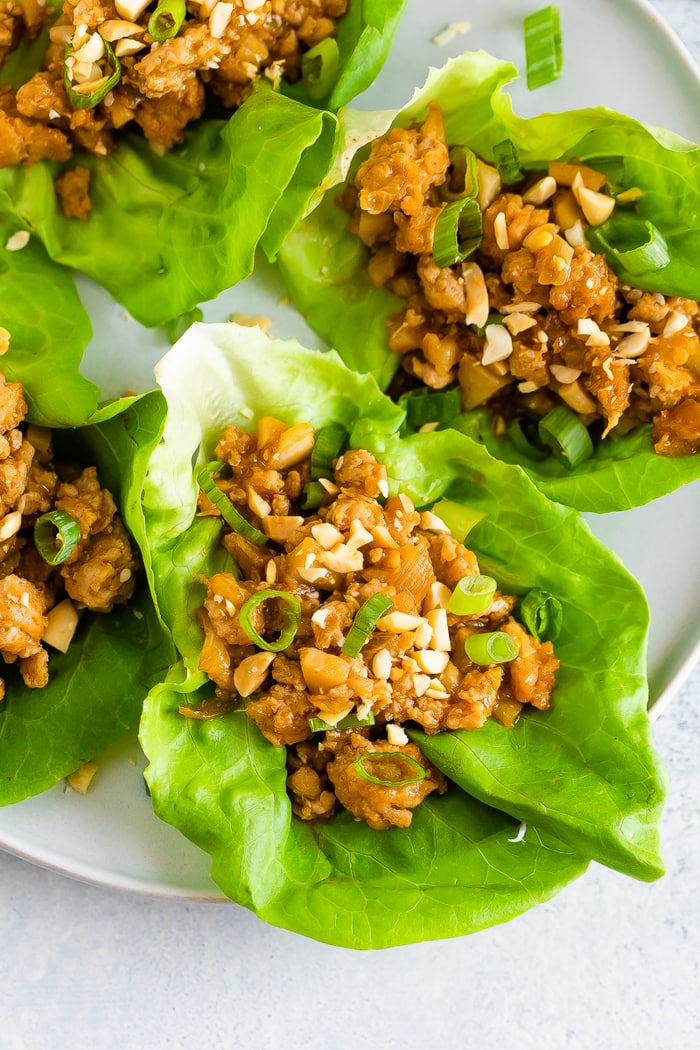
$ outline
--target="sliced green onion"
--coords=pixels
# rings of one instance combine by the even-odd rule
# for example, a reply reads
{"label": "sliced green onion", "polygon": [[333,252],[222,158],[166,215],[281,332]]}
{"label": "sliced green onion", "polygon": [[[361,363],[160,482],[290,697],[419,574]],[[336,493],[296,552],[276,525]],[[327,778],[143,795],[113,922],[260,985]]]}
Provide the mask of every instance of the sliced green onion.
{"label": "sliced green onion", "polygon": [[236,509],[228,497],[223,493],[214,480],[214,476],[227,466],[222,461],[213,461],[206,465],[198,474],[196,480],[200,488],[220,512],[226,523],[236,532],[255,545],[262,546],[268,542],[268,537],[249,523]]}
{"label": "sliced green onion", "polygon": [[447,179],[440,187],[440,194],[445,201],[454,201],[467,197],[475,197],[478,191],[477,160],[475,153],[466,147],[458,146],[449,150],[450,166]]}
{"label": "sliced green onion", "polygon": [[538,427],[538,433],[542,442],[547,445],[556,458],[566,466],[572,469],[593,456],[594,450],[593,443],[587,429],[575,413],[560,404],[540,420]]}
{"label": "sliced green onion", "polygon": [[433,256],[436,264],[440,267],[446,267],[464,260],[480,246],[483,233],[483,222],[482,213],[476,198],[471,196],[456,200],[448,204],[440,211],[435,225],[433,239]]}
{"label": "sliced green onion", "polygon": [[377,592],[364,602],[357,612],[347,636],[341,648],[341,654],[355,658],[365,644],[374,630],[378,622],[393,606],[393,601],[384,594]]}
{"label": "sliced green onion", "polygon": [[493,150],[493,160],[503,183],[509,185],[520,181],[524,175],[524,171],[520,163],[515,146],[509,138],[494,145]]}
{"label": "sliced green onion", "polygon": [[[289,592],[270,589],[266,589],[251,596],[242,606],[238,615],[239,622],[246,634],[256,646],[270,652],[281,652],[289,646],[296,634],[301,614],[301,604],[298,598]],[[270,642],[262,638],[253,626],[250,617],[253,610],[261,603],[278,598],[289,606],[282,611],[282,628],[276,641]]]}
{"label": "sliced green onion", "polygon": [[169,322],[166,329],[168,339],[171,345],[178,341],[193,323],[202,321],[204,316],[202,311],[198,306],[191,310],[180,315]]}
{"label": "sliced green onion", "polygon": [[186,8],[184,0],[162,0],[151,16],[148,23],[148,31],[157,42],[163,42],[176,36],[182,26],[186,13]]}
{"label": "sliced green onion", "polygon": [[637,215],[619,214],[599,226],[590,228],[587,232],[591,245],[595,250],[603,252],[614,265],[616,263],[632,276],[640,276],[661,270],[670,263],[670,253],[666,242],[659,230],[650,222]]}
{"label": "sliced green onion", "polygon": [[[355,760],[354,766],[359,775],[369,782],[383,786],[396,788],[419,782],[425,778],[426,772],[423,766],[412,757],[401,752],[372,752],[364,755]],[[372,766],[387,765],[393,763],[394,769],[377,770],[377,772],[386,772],[390,776],[382,777],[376,776],[371,770]],[[407,766],[406,773],[410,769],[414,775],[401,777],[400,764]]]}
{"label": "sliced green onion", "polygon": [[318,717],[313,717],[309,719],[309,723],[310,729],[314,732],[321,732],[366,727],[371,726],[375,724],[374,714],[370,710],[365,716],[361,717],[355,714],[348,714],[336,723],[329,723]]}
{"label": "sliced green onion", "polygon": [[563,615],[561,602],[551,593],[538,589],[533,589],[522,598],[519,607],[519,616],[529,633],[539,641],[544,639],[552,641],[559,635],[562,625]]}
{"label": "sliced green onion", "polygon": [[406,392],[399,397],[399,404],[406,410],[406,420],[408,425],[413,428],[417,428],[427,423],[436,422],[442,423],[451,421],[461,410],[461,393],[459,385],[454,385],[443,390],[417,389]]}
{"label": "sliced green onion", "polygon": [[302,76],[312,99],[317,100],[322,99],[330,93],[338,78],[339,68],[339,51],[337,42],[333,37],[328,37],[302,55],[301,66]]}
{"label": "sliced green onion", "polygon": [[445,524],[454,538],[463,543],[470,531],[481,521],[486,517],[485,513],[448,499],[442,499],[432,506],[432,510]]}
{"label": "sliced green onion", "polygon": [[40,516],[35,523],[33,535],[36,548],[44,561],[51,566],[56,566],[64,562],[71,556],[80,540],[81,536],[80,527],[74,518],[66,512],[59,510],[54,510]]}
{"label": "sliced green onion", "polygon": [[515,659],[519,653],[519,643],[505,632],[494,632],[473,634],[467,638],[464,644],[465,653],[474,663],[482,665],[501,664]]}
{"label": "sliced green onion", "polygon": [[526,80],[528,89],[532,90],[557,80],[561,75],[563,60],[562,37],[559,8],[555,5],[549,5],[526,16],[524,20],[524,30],[526,61]]}
{"label": "sliced green onion", "polygon": [[339,455],[348,436],[347,430],[342,424],[332,423],[322,427],[315,433],[314,444],[310,459],[310,472],[312,480],[333,477],[333,462]]}
{"label": "sliced green onion", "polygon": [[72,38],[66,42],[64,56],[63,81],[68,99],[74,109],[89,109],[97,105],[119,82],[121,78],[121,65],[110,43],[103,39],[105,55],[113,71],[104,83],[94,91],[90,93],[81,92],[71,79],[69,69],[65,60],[70,56],[72,49]]}
{"label": "sliced green onion", "polygon": [[469,575],[459,580],[448,603],[448,611],[460,616],[477,614],[486,610],[490,606],[497,587],[496,581],[492,577],[483,575]]}
{"label": "sliced green onion", "polygon": [[318,508],[322,503],[327,493],[323,486],[317,481],[305,483],[302,493],[301,506],[302,510],[313,510]]}
{"label": "sliced green onion", "polygon": [[524,416],[518,416],[508,422],[506,430],[507,436],[519,452],[533,460],[539,461],[547,458],[549,454],[548,449],[542,446],[538,435],[536,422]]}

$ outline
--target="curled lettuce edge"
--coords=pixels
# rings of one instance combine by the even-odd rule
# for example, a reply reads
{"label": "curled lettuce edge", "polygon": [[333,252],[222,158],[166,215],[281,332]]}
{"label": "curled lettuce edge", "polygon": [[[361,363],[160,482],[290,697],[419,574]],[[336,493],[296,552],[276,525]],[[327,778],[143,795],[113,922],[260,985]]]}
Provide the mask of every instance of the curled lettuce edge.
{"label": "curled lettuce edge", "polygon": [[[95,760],[139,723],[144,697],[153,684],[162,678],[175,657],[171,642],[156,614],[145,572],[132,599],[107,614],[83,612],[77,632],[66,653],[50,651],[48,684],[42,689],[28,689],[14,668],[2,672],[8,688],[0,707],[0,807],[42,793],[89,760]],[[144,452],[158,436],[164,407],[159,395],[123,400],[96,410],[83,426],[54,430],[54,440],[59,454],[81,463],[97,465],[101,484],[109,488],[126,519],[129,478],[122,465],[134,451],[136,438]],[[58,422],[49,417],[45,425]],[[104,430],[98,435],[97,422]]]}
{"label": "curled lettuce edge", "polygon": [[[636,205],[636,214],[657,226],[669,246],[671,261],[661,270],[633,276],[617,271],[621,279],[651,290],[700,299],[700,198],[696,174],[700,159],[700,147],[667,130],[644,126],[636,120],[603,107],[522,118],[516,115],[504,86],[518,74],[514,66],[483,52],[465,53],[431,72],[402,111],[360,112],[349,108],[339,111],[341,142],[335,161],[322,185],[325,196],[288,237],[276,258],[291,299],[313,330],[353,368],[373,374],[384,390],[399,367],[399,357],[387,348],[386,320],[402,308],[402,301],[385,289],[372,286],[367,273],[367,250],[359,239],[345,230],[347,218],[335,202],[361,150],[393,126],[405,126],[424,117],[430,100],[437,99],[442,106],[448,142],[468,144],[488,160],[496,143],[511,138],[524,165],[534,167],[553,159],[576,158],[606,172],[617,188],[641,187],[646,195]],[[483,443],[496,458],[519,464],[548,497],[581,510],[603,513],[640,506],[700,477],[700,455],[675,460],[656,455],[647,424],[620,438],[613,435],[599,445],[593,458],[571,471],[551,458],[542,463],[526,460],[509,439],[493,436],[484,412],[476,410],[455,420],[455,425]]]}
{"label": "curled lettuce edge", "polygon": [[[149,764],[146,773],[155,812],[212,855],[212,877],[226,894],[270,922],[322,940],[354,947],[380,947],[435,937],[456,936],[502,921],[551,896],[594,859],[640,879],[655,879],[664,872],[658,849],[658,820],[665,792],[665,775],[651,742],[644,668],[648,612],[641,589],[612,554],[595,539],[578,513],[546,499],[517,467],[499,462],[466,436],[454,431],[400,436],[404,412],[381,393],[373,378],[349,371],[337,357],[265,336],[258,328],[194,324],[155,369],[168,408],[161,439],[152,446],[142,486],[147,561],[160,617],[169,627],[181,660],[146,699],[139,736]],[[196,470],[211,457],[218,437],[229,422],[249,431],[260,413],[320,425],[339,419],[351,430],[351,446],[370,449],[387,467],[391,484],[425,507],[445,494],[487,513],[468,538],[483,567],[510,594],[539,586],[556,594],[564,606],[564,625],[556,648],[562,662],[552,710],[524,714],[512,732],[490,722],[479,731],[413,736],[453,783],[446,797],[429,799],[416,811],[409,831],[374,832],[344,812],[330,823],[310,826],[293,818],[286,791],[284,750],[270,745],[241,710],[209,723],[182,718],[177,705],[212,692],[197,666],[202,637],[193,615],[205,592],[199,578],[226,567],[228,557],[219,550],[217,521],[196,516]],[[527,821],[524,854],[513,841],[519,821]]]}

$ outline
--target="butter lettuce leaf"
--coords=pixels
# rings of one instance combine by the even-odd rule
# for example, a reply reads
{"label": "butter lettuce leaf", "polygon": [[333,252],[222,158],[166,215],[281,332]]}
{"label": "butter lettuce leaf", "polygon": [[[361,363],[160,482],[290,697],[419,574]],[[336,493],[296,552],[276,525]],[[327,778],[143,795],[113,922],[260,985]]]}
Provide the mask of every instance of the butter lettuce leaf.
{"label": "butter lettuce leaf", "polygon": [[[579,513],[545,499],[519,467],[496,461],[478,444],[455,430],[403,436],[403,410],[381,394],[373,378],[349,371],[334,353],[323,354],[264,336],[258,329],[195,324],[156,367],[168,412],[161,440],[154,445],[143,486],[143,515],[156,604],[181,656],[181,664],[148,696],[140,736],[149,762],[147,776],[156,812],[213,855],[212,876],[227,894],[271,922],[338,944],[374,947],[466,932],[507,918],[555,892],[594,859],[641,879],[662,875],[657,824],[666,782],[651,741],[644,667],[648,614],[643,592],[618,561],[592,535]],[[512,731],[490,723],[481,731],[414,736],[453,782],[448,795],[425,803],[406,832],[373,832],[347,814],[324,826],[306,826],[293,819],[285,788],[284,752],[267,743],[241,710],[209,723],[196,723],[177,714],[182,699],[208,695],[212,688],[197,667],[202,635],[192,616],[205,591],[198,578],[222,566],[216,525],[196,517],[196,477],[228,422],[250,430],[261,413],[320,426],[338,420],[349,429],[351,446],[370,449],[387,467],[391,486],[425,507],[445,495],[487,515],[468,537],[483,567],[507,593],[523,594],[536,586],[557,595],[563,606],[563,628],[555,646],[562,663],[551,710],[523,715]],[[524,819],[527,823],[524,854],[509,840]]]}
{"label": "butter lettuce leaf", "polygon": [[[399,357],[388,349],[386,319],[404,306],[389,290],[374,288],[367,274],[368,251],[359,239],[345,230],[347,215],[338,206],[339,186],[362,154],[357,152],[393,125],[404,126],[424,118],[430,100],[437,99],[442,106],[448,143],[468,145],[486,159],[493,159],[493,145],[510,138],[524,167],[541,168],[548,160],[576,158],[606,173],[614,192],[636,186],[645,193],[629,213],[655,224],[669,247],[670,261],[664,268],[630,276],[610,260],[622,280],[668,294],[700,299],[700,148],[670,132],[645,126],[633,119],[601,107],[524,119],[515,114],[504,86],[517,75],[514,66],[482,52],[464,54],[431,73],[404,110],[369,114],[347,109],[340,114],[344,138],[333,169],[324,183],[327,192],[320,206],[297,226],[280,250],[278,261],[290,297],[310,325],[352,368],[373,374],[384,390],[399,367]],[[485,444],[495,457],[520,464],[549,497],[583,510],[605,513],[643,504],[700,477],[700,455],[674,460],[655,456],[647,425],[622,438],[612,438],[600,444],[593,459],[571,471],[549,458],[544,464],[528,460],[506,439],[496,439],[489,431],[483,411],[456,420],[454,424]]]}

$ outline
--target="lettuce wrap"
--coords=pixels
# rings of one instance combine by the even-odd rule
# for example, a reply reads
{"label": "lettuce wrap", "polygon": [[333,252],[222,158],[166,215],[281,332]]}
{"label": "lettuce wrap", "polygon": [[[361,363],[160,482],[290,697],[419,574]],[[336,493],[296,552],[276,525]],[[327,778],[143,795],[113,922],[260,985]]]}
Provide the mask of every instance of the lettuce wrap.
{"label": "lettuce wrap", "polygon": [[[27,689],[15,668],[3,667],[7,695],[0,704],[0,805],[10,804],[44,791],[88,761],[95,759],[138,723],[145,693],[161,678],[174,658],[171,643],[155,612],[146,575],[143,571],[133,598],[108,613],[84,612],[67,652],[50,651],[48,684],[42,689]],[[53,431],[54,459],[85,465],[96,465],[101,484],[109,489],[123,513],[130,475],[124,464],[139,464],[136,448],[157,440],[160,398],[156,392],[140,398],[124,399],[95,411],[83,426]],[[48,399],[40,418],[44,425],[64,426],[61,401],[81,392],[81,380],[56,373],[58,415],[51,416]],[[3,363],[8,365],[14,356],[12,350]]]}
{"label": "lettuce wrap", "polygon": [[[155,812],[212,855],[212,877],[228,896],[270,922],[337,945],[368,948],[463,934],[506,920],[554,894],[595,860],[647,881],[661,876],[657,824],[664,794],[664,774],[651,742],[644,671],[648,608],[638,584],[590,532],[577,512],[548,501],[518,467],[493,460],[484,448],[456,430],[402,437],[403,410],[383,395],[372,377],[349,371],[336,354],[305,350],[295,341],[270,340],[258,328],[194,324],[155,369],[168,407],[161,439],[152,445],[142,483],[133,471],[132,490],[144,498],[127,500],[126,513],[135,535],[145,537],[144,556],[158,610],[181,657],[145,700],[140,739],[149,763],[146,774]],[[210,722],[183,718],[177,707],[211,694],[212,686],[198,665],[203,635],[194,617],[206,590],[200,578],[234,565],[219,543],[220,519],[196,516],[197,476],[229,422],[249,432],[261,414],[316,426],[341,421],[350,432],[350,446],[370,450],[387,468],[391,490],[404,492],[421,508],[445,495],[486,515],[467,538],[482,567],[507,592],[519,595],[538,587],[556,595],[563,606],[563,626],[555,645],[561,664],[551,711],[523,715],[512,731],[491,722],[477,732],[409,733],[451,782],[447,795],[424,801],[407,830],[373,831],[346,812],[327,824],[309,825],[293,818],[285,786],[285,750],[269,744],[241,708]],[[520,821],[528,822],[523,839],[515,842]]]}
{"label": "lettuce wrap", "polygon": [[[321,205],[294,230],[281,249],[277,259],[291,298],[313,329],[355,370],[371,373],[385,390],[399,367],[400,357],[388,348],[386,321],[405,304],[387,289],[374,287],[367,274],[368,251],[360,239],[345,230],[349,215],[336,204],[342,184],[366,152],[361,149],[393,125],[405,127],[425,117],[430,100],[436,99],[442,107],[447,143],[470,146],[482,158],[493,161],[495,145],[510,139],[524,168],[542,168],[550,160],[575,158],[605,174],[614,193],[635,186],[645,193],[626,214],[641,229],[646,219],[656,227],[668,246],[670,261],[662,268],[627,274],[614,257],[609,260],[620,278],[638,287],[693,299],[700,298],[700,185],[697,178],[700,148],[670,132],[644,126],[633,119],[601,107],[524,119],[516,115],[504,86],[517,75],[513,65],[481,52],[467,53],[430,72],[425,83],[401,112],[362,113],[348,109],[340,114],[344,138]],[[552,456],[540,462],[528,458],[506,437],[495,437],[484,410],[476,410],[453,419],[453,425],[482,443],[500,460],[520,464],[543,491],[553,499],[585,511],[607,512],[643,504],[700,477],[700,455],[673,460],[655,454],[648,423],[619,438],[613,434],[598,445],[594,456],[571,471]]]}
{"label": "lettuce wrap", "polygon": [[[308,207],[331,162],[337,133],[337,118],[317,106],[345,104],[373,80],[386,58],[406,0],[361,0],[352,4],[338,31],[338,73],[322,99],[303,81],[276,91],[265,77],[259,78],[251,95],[229,119],[208,115],[188,129],[184,143],[162,156],[137,132],[125,132],[114,153],[100,159],[78,150],[67,164],[46,162],[0,170],[0,211],[42,241],[49,257],[43,261],[48,275],[56,263],[79,270],[101,284],[140,324],[158,326],[185,313],[251,274],[258,243],[270,257]],[[58,174],[77,163],[90,169],[92,210],[85,221],[64,216],[52,185]],[[18,50],[4,76],[16,86],[32,76],[42,57],[35,43]]]}

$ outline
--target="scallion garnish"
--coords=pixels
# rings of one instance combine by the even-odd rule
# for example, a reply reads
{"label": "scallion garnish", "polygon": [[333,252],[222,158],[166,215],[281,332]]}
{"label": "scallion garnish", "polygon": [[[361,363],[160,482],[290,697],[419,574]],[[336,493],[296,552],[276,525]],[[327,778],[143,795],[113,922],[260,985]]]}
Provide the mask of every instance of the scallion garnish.
{"label": "scallion garnish", "polygon": [[339,51],[337,42],[333,37],[328,37],[303,54],[301,61],[302,76],[306,84],[310,96],[315,100],[322,99],[330,93],[338,77],[339,67]]}
{"label": "scallion garnish", "polygon": [[67,61],[72,51],[72,38],[66,42],[64,56],[63,80],[66,93],[73,109],[89,109],[97,105],[119,82],[121,78],[121,64],[109,42],[101,38],[104,48],[104,54],[112,70],[111,74],[100,78],[94,82],[97,86],[92,91],[88,90],[90,86],[89,82],[84,84],[77,84],[72,81],[71,74]]}
{"label": "scallion garnish", "polygon": [[454,201],[446,205],[438,215],[433,234],[433,256],[436,264],[440,267],[446,267],[464,260],[478,248],[481,242],[483,233],[483,224],[482,213],[476,197],[468,196]]}
{"label": "scallion garnish", "polygon": [[310,459],[310,473],[312,480],[316,481],[321,478],[333,478],[333,462],[339,455],[348,435],[346,428],[340,423],[331,423],[318,429],[314,436],[314,444]]}
{"label": "scallion garnish", "polygon": [[309,719],[309,723],[310,729],[314,732],[321,732],[366,727],[371,726],[375,724],[375,719],[371,710],[366,715],[361,717],[356,714],[348,714],[336,723],[329,723],[318,717],[313,717]]}
{"label": "scallion garnish", "polygon": [[476,159],[476,154],[467,147],[457,146],[449,150],[450,166],[447,179],[440,187],[440,194],[445,201],[453,201],[467,197],[475,197],[478,190],[478,181]]}
{"label": "scallion garnish", "polygon": [[517,641],[505,632],[497,631],[496,632],[480,633],[474,634],[468,637],[464,644],[465,654],[475,663],[481,665],[499,664],[508,662],[516,658],[519,653],[519,645]]}
{"label": "scallion garnish", "polygon": [[559,634],[561,629],[563,616],[561,603],[555,596],[548,592],[540,589],[533,589],[526,594],[519,603],[519,616],[529,633],[539,641],[544,640],[554,641]]}
{"label": "scallion garnish", "polygon": [[341,649],[341,654],[355,658],[367,641],[374,630],[378,622],[393,606],[393,601],[384,594],[377,592],[365,601],[356,613],[351,627]]}
{"label": "scallion garnish", "polygon": [[518,182],[523,178],[524,172],[519,160],[515,146],[509,138],[494,145],[493,150],[493,160],[503,183],[509,185]]}
{"label": "scallion garnish", "polygon": [[670,255],[667,244],[660,232],[651,222],[636,215],[620,214],[596,227],[591,227],[587,232],[591,246],[596,250],[602,252],[612,261],[634,277],[661,270],[670,263]]}
{"label": "scallion garnish", "polygon": [[538,433],[542,442],[547,445],[556,458],[563,464],[571,469],[593,456],[594,450],[593,443],[587,429],[575,413],[561,405],[554,408],[541,419],[538,425]]}
{"label": "scallion garnish", "polygon": [[[426,772],[419,762],[410,756],[400,752],[372,752],[364,755],[355,760],[354,766],[359,775],[369,782],[383,786],[396,788],[419,782],[425,778]],[[385,766],[386,768],[376,771],[388,774],[388,776],[380,777],[371,772],[373,766]],[[414,775],[406,776],[409,768]],[[404,765],[404,777],[401,769]]]}
{"label": "scallion garnish", "polygon": [[33,533],[34,543],[39,554],[46,563],[52,566],[58,565],[66,561],[74,551],[81,538],[80,528],[76,520],[69,514],[61,510],[55,510],[43,514],[36,520]]}
{"label": "scallion garnish", "polygon": [[492,577],[484,575],[469,575],[459,580],[448,603],[448,611],[458,616],[479,614],[489,608],[497,587],[496,581]]}
{"label": "scallion garnish", "polygon": [[454,385],[443,390],[417,389],[406,392],[399,397],[399,404],[406,410],[406,420],[408,425],[413,428],[417,428],[427,423],[437,422],[441,423],[451,421],[461,410],[461,393],[459,385]]}
{"label": "scallion garnish", "polygon": [[523,416],[518,416],[509,421],[506,430],[506,434],[518,451],[533,460],[538,461],[548,458],[549,452],[540,442],[535,421]]}
{"label": "scallion garnish", "polygon": [[563,63],[563,53],[560,14],[557,5],[549,5],[526,16],[524,20],[524,30],[526,61],[526,80],[528,89],[532,90],[552,82],[560,77]]}
{"label": "scallion garnish", "polygon": [[148,23],[148,31],[157,42],[163,42],[176,36],[182,26],[186,13],[186,8],[184,0],[162,0],[151,16]]}
{"label": "scallion garnish", "polygon": [[464,542],[469,532],[481,521],[486,517],[485,513],[448,499],[442,499],[432,506],[432,512],[444,522],[453,537],[460,542]]}
{"label": "scallion garnish", "polygon": [[317,509],[322,503],[327,493],[323,486],[317,481],[313,481],[305,484],[302,491],[301,504],[301,508],[306,511]]}
{"label": "scallion garnish", "polygon": [[[290,645],[296,634],[301,614],[301,604],[298,598],[289,592],[270,589],[265,589],[253,595],[245,601],[238,613],[239,623],[252,642],[260,648],[270,652],[281,652]],[[282,610],[282,626],[279,636],[276,641],[270,642],[262,638],[251,622],[251,613],[257,606],[266,601],[276,599],[285,603],[288,607]]]}
{"label": "scallion garnish", "polygon": [[226,523],[236,532],[255,545],[262,546],[266,544],[268,539],[266,535],[252,525],[236,510],[231,501],[215,482],[214,477],[227,465],[220,461],[213,461],[205,466],[197,475],[197,483],[201,489],[220,512]]}

